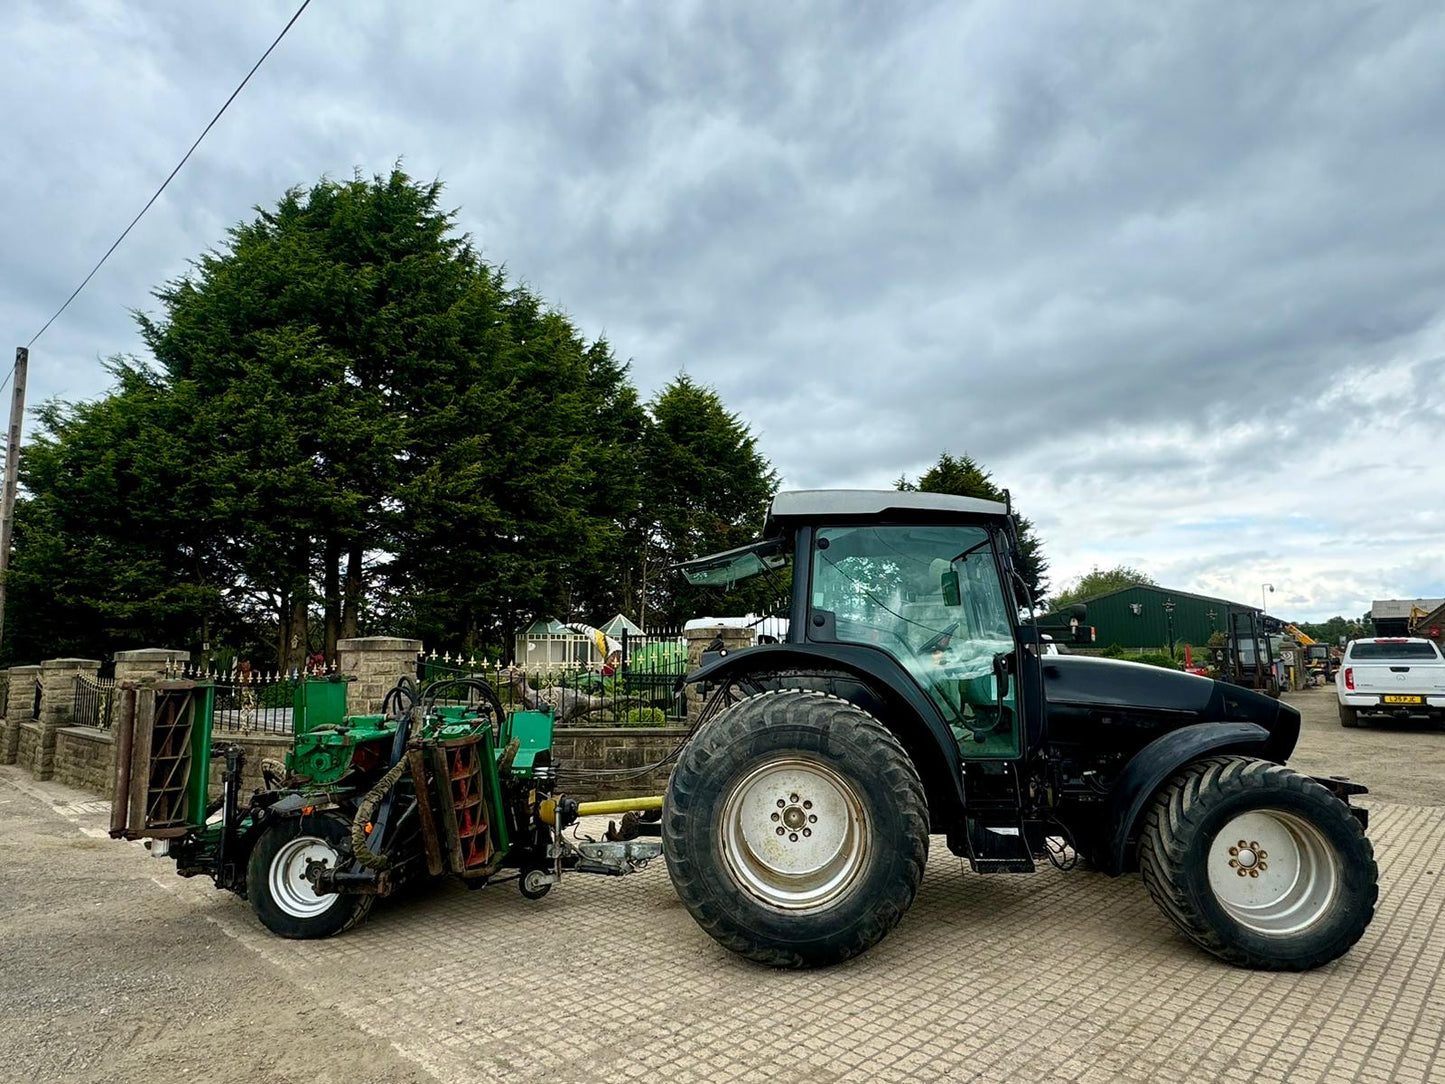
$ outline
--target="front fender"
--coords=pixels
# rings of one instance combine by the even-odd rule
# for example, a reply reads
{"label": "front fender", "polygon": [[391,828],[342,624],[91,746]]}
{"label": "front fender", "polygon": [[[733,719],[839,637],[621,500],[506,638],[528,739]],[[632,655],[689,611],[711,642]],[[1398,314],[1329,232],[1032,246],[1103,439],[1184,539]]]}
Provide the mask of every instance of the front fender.
{"label": "front fender", "polygon": [[1232,723],[1209,722],[1190,725],[1168,732],[1146,745],[1129,761],[1110,792],[1102,822],[1104,834],[1094,858],[1101,871],[1113,876],[1128,871],[1132,866],[1128,842],[1146,805],[1162,785],[1184,765],[1210,755],[1229,752],[1263,756],[1270,741],[1270,732],[1255,723],[1236,722]]}
{"label": "front fender", "polygon": [[879,649],[856,645],[775,644],[755,646],[727,654],[688,674],[683,680],[688,684],[725,682],[774,671],[809,670],[845,675],[854,679],[858,690],[827,689],[873,714],[896,735],[913,760],[924,786],[930,810],[931,832],[952,832],[963,820],[962,766],[958,744],[937,708],[894,658]]}

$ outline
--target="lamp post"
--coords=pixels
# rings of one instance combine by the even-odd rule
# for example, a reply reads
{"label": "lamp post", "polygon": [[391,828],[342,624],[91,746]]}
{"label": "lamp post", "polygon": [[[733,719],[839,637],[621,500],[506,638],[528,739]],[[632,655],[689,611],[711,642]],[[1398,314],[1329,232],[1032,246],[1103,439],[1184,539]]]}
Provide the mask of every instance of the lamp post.
{"label": "lamp post", "polygon": [[1271,583],[1265,583],[1261,585],[1261,598],[1262,602],[1261,609],[1261,616],[1264,617],[1267,611],[1266,598],[1266,588],[1269,593],[1275,592],[1275,586]]}
{"label": "lamp post", "polygon": [[1175,648],[1174,635],[1172,621],[1172,614],[1176,606],[1171,599],[1166,599],[1163,606],[1166,616],[1166,620],[1169,652],[1171,659],[1175,659]]}

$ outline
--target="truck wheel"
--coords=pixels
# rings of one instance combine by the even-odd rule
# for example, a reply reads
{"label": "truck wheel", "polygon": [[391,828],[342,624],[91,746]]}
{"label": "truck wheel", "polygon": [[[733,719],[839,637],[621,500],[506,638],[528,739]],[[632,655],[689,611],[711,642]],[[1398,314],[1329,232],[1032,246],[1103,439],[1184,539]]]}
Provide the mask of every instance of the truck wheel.
{"label": "truck wheel", "polygon": [[1359,726],[1358,715],[1358,709],[1340,703],[1339,708],[1339,715],[1341,726],[1348,728],[1355,728]]}
{"label": "truck wheel", "polygon": [[1303,971],[1338,958],[1359,939],[1372,918],[1377,894],[1377,869],[1370,842],[1348,807],[1317,782],[1261,759],[1214,757],[1188,766],[1163,787],[1147,814],[1139,845],[1139,861],[1144,882],[1161,910],[1183,933],[1206,950],[1231,963],[1256,969]]}
{"label": "truck wheel", "polygon": [[672,884],[685,906],[706,932],[730,950],[752,960],[779,967],[825,966],[856,956],[883,939],[913,902],[927,858],[929,816],[917,768],[894,736],[872,715],[844,700],[820,692],[782,689],[753,696],[727,707],[687,744],[671,777],[664,804],[663,847]]}
{"label": "truck wheel", "polygon": [[336,866],[344,849],[349,850],[350,826],[339,816],[327,814],[279,819],[263,832],[252,851],[247,871],[247,893],[255,913],[265,927],[279,936],[296,939],[320,939],[340,933],[361,921],[371,909],[375,896],[349,893],[315,894],[305,874],[309,861],[323,861]]}

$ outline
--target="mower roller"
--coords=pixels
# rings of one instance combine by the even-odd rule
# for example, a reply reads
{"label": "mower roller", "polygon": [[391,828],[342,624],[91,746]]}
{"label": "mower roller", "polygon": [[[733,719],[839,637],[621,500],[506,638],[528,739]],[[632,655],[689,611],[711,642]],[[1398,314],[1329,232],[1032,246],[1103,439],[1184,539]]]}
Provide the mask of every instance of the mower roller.
{"label": "mower roller", "polygon": [[[344,683],[307,680],[298,689],[291,747],[283,763],[262,762],[263,786],[243,796],[241,782],[245,751],[237,744],[212,741],[212,686],[182,681],[123,687],[116,733],[117,752],[111,836],[145,840],[153,856],[171,858],[182,876],[207,875],[220,887],[248,899],[261,922],[275,934],[293,938],[323,938],[349,929],[364,917],[374,900],[417,878],[453,875],[473,887],[515,878],[524,896],[539,899],[568,871],[621,875],[636,871],[660,853],[660,840],[632,838],[644,831],[637,815],[661,810],[660,796],[583,803],[554,792],[558,771],[552,757],[554,717],[551,710],[507,712],[490,684],[469,676],[420,689],[405,677],[387,694],[381,714],[346,716]],[[598,841],[573,842],[560,831],[584,815],[626,812],[623,830]],[[211,797],[211,761],[222,761],[218,797]]]}

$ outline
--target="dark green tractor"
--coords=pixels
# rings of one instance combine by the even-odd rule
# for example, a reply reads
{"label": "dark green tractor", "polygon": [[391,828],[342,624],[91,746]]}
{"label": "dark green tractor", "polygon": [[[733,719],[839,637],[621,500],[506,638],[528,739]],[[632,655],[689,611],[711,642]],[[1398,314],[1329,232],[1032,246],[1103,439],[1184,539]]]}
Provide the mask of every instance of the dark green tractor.
{"label": "dark green tractor", "polygon": [[[261,764],[262,786],[243,793],[244,750],[236,743],[212,744],[212,686],[194,681],[124,687],[115,732],[118,759],[111,835],[147,841],[153,855],[171,858],[182,876],[201,875],[249,900],[261,923],[280,936],[316,939],[341,932],[362,920],[376,899],[417,878],[454,875],[475,888],[495,880],[516,879],[524,896],[539,898],[569,870],[619,875],[639,869],[660,851],[656,839],[566,840],[557,829],[586,814],[659,809],[660,797],[583,804],[554,794],[558,766],[552,758],[553,715],[550,710],[507,712],[489,683],[466,676],[433,684],[423,691],[405,678],[388,695],[381,714],[346,716],[344,683],[304,681],[297,690],[291,746],[282,764]],[[216,759],[223,764],[217,786],[210,767]]]}
{"label": "dark green tractor", "polygon": [[1301,971],[1337,958],[1360,938],[1373,915],[1377,875],[1363,810],[1348,803],[1366,788],[1335,778],[1311,778],[1284,768],[1300,732],[1297,710],[1262,693],[1184,673],[1103,658],[1046,653],[1035,628],[1019,619],[1033,607],[1021,575],[1016,526],[1006,504],[926,493],[815,490],[777,495],[761,541],[682,566],[692,584],[727,586],[753,575],[792,575],[787,642],[716,654],[685,679],[708,695],[703,721],[677,760],[662,816],[664,851],[675,890],[702,927],[728,949],[781,967],[829,964],[863,952],[883,938],[912,904],[934,835],[980,874],[1031,872],[1045,858],[1067,869],[1080,859],[1108,876],[1137,870],[1167,917],[1198,945],[1234,964]]}

